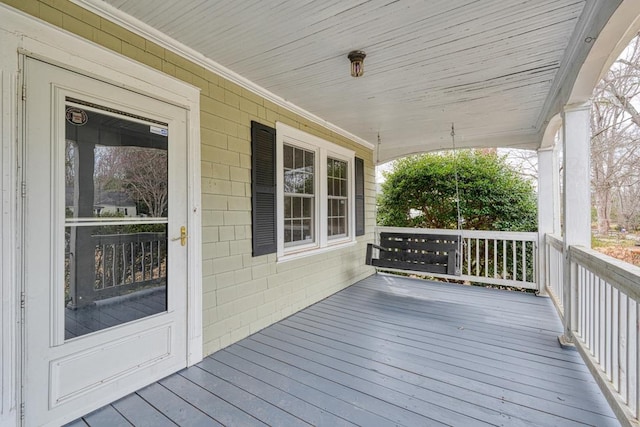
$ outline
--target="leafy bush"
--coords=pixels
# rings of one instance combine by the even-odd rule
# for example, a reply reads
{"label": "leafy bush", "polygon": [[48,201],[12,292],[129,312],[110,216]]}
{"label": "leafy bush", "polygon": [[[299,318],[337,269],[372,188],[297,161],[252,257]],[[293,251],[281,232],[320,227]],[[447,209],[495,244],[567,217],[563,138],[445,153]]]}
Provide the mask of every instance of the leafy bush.
{"label": "leafy bush", "polygon": [[492,153],[486,153],[466,149],[457,153],[429,154],[408,157],[395,162],[393,171],[387,173],[378,202],[378,224],[388,226],[456,229],[457,220],[456,195],[456,170],[460,199],[460,210],[464,229],[508,231],[535,231],[537,227],[537,207],[536,194],[532,184],[506,163],[505,158]]}

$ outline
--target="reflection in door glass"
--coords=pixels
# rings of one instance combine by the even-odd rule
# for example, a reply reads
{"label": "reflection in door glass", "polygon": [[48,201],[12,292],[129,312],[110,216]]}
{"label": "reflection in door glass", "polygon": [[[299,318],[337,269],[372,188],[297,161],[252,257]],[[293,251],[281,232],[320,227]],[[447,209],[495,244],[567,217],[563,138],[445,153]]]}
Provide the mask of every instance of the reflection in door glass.
{"label": "reflection in door glass", "polygon": [[65,290],[65,340],[163,312],[167,310],[167,240],[168,186],[167,125],[128,114],[67,98],[65,117],[66,122],[65,179]]}

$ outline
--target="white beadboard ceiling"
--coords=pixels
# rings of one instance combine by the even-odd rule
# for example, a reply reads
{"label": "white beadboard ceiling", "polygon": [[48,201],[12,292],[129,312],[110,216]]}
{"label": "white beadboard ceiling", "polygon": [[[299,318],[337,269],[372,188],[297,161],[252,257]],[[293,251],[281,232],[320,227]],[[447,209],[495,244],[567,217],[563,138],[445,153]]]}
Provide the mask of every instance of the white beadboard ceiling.
{"label": "white beadboard ceiling", "polygon": [[[80,0],[96,8],[130,16],[145,24],[141,28],[152,28],[275,95],[348,132],[376,145],[380,135],[379,162],[416,152],[452,148],[451,123],[455,124],[457,148],[491,146],[537,148],[547,121],[557,108],[559,94],[566,91],[590,47],[589,42],[597,36],[602,25],[618,4],[619,0],[227,0]],[[352,50],[366,51],[365,74],[360,78],[350,78],[347,54]]]}

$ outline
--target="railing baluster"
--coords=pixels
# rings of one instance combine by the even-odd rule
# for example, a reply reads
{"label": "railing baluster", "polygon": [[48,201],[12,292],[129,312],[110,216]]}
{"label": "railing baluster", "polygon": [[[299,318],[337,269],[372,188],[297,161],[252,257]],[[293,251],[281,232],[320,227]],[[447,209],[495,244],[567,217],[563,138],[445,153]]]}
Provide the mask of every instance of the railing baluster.
{"label": "railing baluster", "polygon": [[470,237],[467,241],[467,270],[466,268],[467,274],[471,275],[472,273],[471,253],[471,246],[472,240]]}
{"label": "railing baluster", "polygon": [[[577,330],[579,335],[584,338],[586,337],[587,307],[587,283],[583,280],[578,280],[578,287],[579,291],[578,300],[579,316],[578,314],[579,324]],[[578,272],[582,279],[583,272],[583,268],[579,265]]]}
{"label": "railing baluster", "polygon": [[493,238],[494,246],[493,269],[492,273],[492,277],[496,278],[499,277],[498,264],[498,257],[497,259],[498,251],[497,246],[498,240]]}
{"label": "railing baluster", "polygon": [[112,267],[111,271],[112,285],[114,288],[116,285],[116,276],[115,272],[116,268],[116,261],[115,248],[115,244],[111,244],[111,255]]}
{"label": "railing baluster", "polygon": [[592,349],[592,352],[597,361],[597,345],[596,341],[597,313],[597,282],[595,277],[590,271],[585,271],[591,284],[590,295],[591,299],[590,316],[591,321],[590,330],[590,345]]}
{"label": "railing baluster", "polygon": [[590,330],[590,348],[592,349],[592,353],[597,361],[597,353],[595,352],[596,342],[596,335],[597,303],[596,297],[597,287],[595,277],[591,272],[587,271],[586,273],[591,284],[590,295],[590,317],[591,321]]}
{"label": "railing baluster", "polygon": [[613,325],[612,336],[612,368],[608,376],[610,379],[615,389],[618,391],[619,371],[620,330],[620,314],[621,308],[620,293],[616,288],[613,291],[612,305],[613,309],[612,318]]}
{"label": "railing baluster", "polygon": [[620,360],[619,365],[619,380],[617,389],[625,401],[627,400],[627,390],[628,358],[629,331],[628,318],[628,314],[629,303],[628,298],[625,294],[621,294],[622,309],[620,313],[620,327],[621,325],[620,334],[620,352],[619,356]]}
{"label": "railing baluster", "polygon": [[121,270],[122,268],[122,276],[121,283],[122,285],[126,284],[126,245],[123,241],[123,243],[121,243],[122,259]]}
{"label": "railing baluster", "polygon": [[503,279],[507,279],[507,241],[505,240],[503,240],[503,270],[502,277]]}
{"label": "railing baluster", "polygon": [[605,373],[610,372],[612,363],[611,364],[612,354],[612,336],[611,338],[612,330],[612,289],[610,285],[606,282],[605,295],[605,316],[604,320],[605,342],[605,352],[604,369]]}
{"label": "railing baluster", "polygon": [[522,268],[522,273],[521,280],[522,282],[526,282],[526,264],[527,260],[526,255],[526,246],[525,242],[521,242],[522,248],[522,264],[521,262]]}
{"label": "railing baluster", "polygon": [[517,254],[516,241],[512,239],[512,267],[513,271],[511,273],[511,278],[516,281],[517,262]]}
{"label": "railing baluster", "polygon": [[628,318],[628,334],[629,336],[627,348],[627,401],[633,413],[636,413],[635,403],[637,399],[636,392],[636,385],[638,377],[637,366],[637,359],[638,355],[636,352],[638,337],[638,321],[637,302],[630,298],[628,298],[627,316]]}
{"label": "railing baluster", "polygon": [[[640,332],[636,326],[636,337],[635,356],[636,360],[635,361],[635,374],[633,377],[635,381],[634,387],[635,393],[635,398],[632,400],[635,404],[631,406],[636,419],[640,418]],[[640,321],[640,305],[637,301],[635,304],[636,310],[636,325],[638,325]]]}
{"label": "railing baluster", "polygon": [[598,339],[598,351],[599,355],[598,357],[601,366],[604,371],[606,361],[605,352],[605,335],[604,331],[605,323],[605,282],[601,278],[597,278],[598,282],[598,325],[597,329]]}
{"label": "railing baluster", "polygon": [[145,271],[146,270],[145,265],[145,256],[146,258],[145,249],[145,244],[144,242],[140,242],[141,248],[141,280],[144,281],[146,280]]}
{"label": "railing baluster", "polygon": [[475,251],[476,257],[475,262],[476,260],[475,271],[475,275],[479,277],[480,267],[480,247],[479,240],[477,237],[475,240]]}
{"label": "railing baluster", "polygon": [[484,243],[485,252],[484,257],[484,265],[485,277],[489,277],[489,252],[488,245],[489,243],[487,238],[484,239]]}

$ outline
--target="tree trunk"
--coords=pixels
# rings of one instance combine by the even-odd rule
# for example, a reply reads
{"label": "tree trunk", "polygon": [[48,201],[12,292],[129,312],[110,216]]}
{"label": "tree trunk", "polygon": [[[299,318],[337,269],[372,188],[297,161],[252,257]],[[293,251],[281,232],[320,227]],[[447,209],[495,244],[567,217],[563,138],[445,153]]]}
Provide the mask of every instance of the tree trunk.
{"label": "tree trunk", "polygon": [[598,234],[603,235],[607,235],[610,229],[610,223],[611,201],[610,193],[609,189],[604,188],[600,188],[595,190],[595,201],[597,217],[597,230]]}

